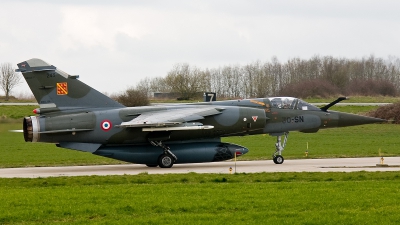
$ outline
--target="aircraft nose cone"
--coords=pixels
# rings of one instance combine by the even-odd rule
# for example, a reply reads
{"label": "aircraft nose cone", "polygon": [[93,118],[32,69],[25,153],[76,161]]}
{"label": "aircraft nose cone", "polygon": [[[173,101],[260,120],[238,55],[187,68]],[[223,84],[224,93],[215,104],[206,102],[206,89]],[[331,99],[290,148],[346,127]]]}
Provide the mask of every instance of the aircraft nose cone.
{"label": "aircraft nose cone", "polygon": [[387,120],[382,119],[378,118],[363,116],[353,114],[345,113],[341,113],[339,114],[338,125],[340,127],[351,126],[358,125],[376,123],[387,122]]}

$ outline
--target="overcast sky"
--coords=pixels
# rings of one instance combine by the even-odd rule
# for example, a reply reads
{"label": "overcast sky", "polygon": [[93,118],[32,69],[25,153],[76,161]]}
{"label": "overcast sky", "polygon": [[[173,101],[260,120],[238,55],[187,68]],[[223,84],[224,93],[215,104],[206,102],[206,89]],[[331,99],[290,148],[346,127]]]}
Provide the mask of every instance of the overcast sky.
{"label": "overcast sky", "polygon": [[[281,63],[292,57],[310,58],[314,55],[353,58],[359,58],[373,54],[377,57],[400,56],[400,1],[379,0],[381,1],[319,0],[310,1],[286,0],[275,1],[235,0],[171,0],[147,0],[139,1],[117,0],[110,1],[94,0],[43,1],[0,0],[0,63],[9,62],[15,65],[20,62],[33,58],[39,58],[72,75],[80,75],[80,80],[102,92],[114,93],[123,91],[145,77],[165,76],[175,63],[185,63],[202,68],[214,68],[226,65],[246,64],[259,60],[266,62],[276,55]],[[19,93],[30,92],[25,82],[13,91]]]}

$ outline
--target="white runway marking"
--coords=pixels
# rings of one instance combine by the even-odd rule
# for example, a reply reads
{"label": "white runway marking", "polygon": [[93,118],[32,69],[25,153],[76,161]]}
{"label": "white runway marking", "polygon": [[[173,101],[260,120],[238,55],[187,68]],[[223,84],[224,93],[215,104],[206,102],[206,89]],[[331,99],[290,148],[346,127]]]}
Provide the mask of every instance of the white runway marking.
{"label": "white runway marking", "polygon": [[[5,178],[12,178],[16,177],[23,178],[52,177],[65,176],[118,175],[122,175],[127,174],[134,175],[142,173],[155,174],[178,174],[194,172],[197,173],[217,173],[225,174],[229,173],[229,168],[232,167],[232,172],[235,172],[235,164],[232,160],[225,162],[204,163],[194,164],[177,164],[170,168],[150,168],[144,165],[133,164],[117,165],[81,166],[55,167],[41,167],[19,168],[10,168],[0,169],[0,177]],[[258,161],[238,161],[236,164],[236,173],[242,173],[273,172],[343,172],[366,171],[400,171],[400,157],[388,157],[384,158],[384,163],[389,165],[389,167],[375,167],[381,162],[378,156],[373,158],[346,158],[324,159],[309,159],[287,160],[281,165],[274,164],[272,160]]]}

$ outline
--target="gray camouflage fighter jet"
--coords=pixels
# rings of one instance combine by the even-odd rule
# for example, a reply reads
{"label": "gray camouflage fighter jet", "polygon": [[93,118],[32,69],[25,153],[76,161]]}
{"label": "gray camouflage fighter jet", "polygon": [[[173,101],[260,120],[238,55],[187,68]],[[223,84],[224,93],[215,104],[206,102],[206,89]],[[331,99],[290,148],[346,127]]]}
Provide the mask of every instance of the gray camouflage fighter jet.
{"label": "gray camouflage fighter jet", "polygon": [[282,153],[286,144],[289,131],[296,131],[313,133],[321,129],[382,122],[386,120],[332,111],[328,111],[329,107],[346,98],[340,98],[326,106],[318,108],[297,98],[287,97],[277,97],[222,101],[156,106],[132,107],[126,107],[90,87],[78,80],[78,76],[70,75],[47,63],[42,60],[36,58],[19,63],[16,71],[22,73],[40,106],[33,111],[37,116],[25,117],[23,121],[23,134],[26,142],[45,142],[54,143],[59,147],[93,153],[97,155],[134,163],[145,164],[150,167],[170,168],[175,163],[195,163],[227,160],[248,152],[247,148],[234,144],[221,142],[220,137],[265,134],[277,137],[273,159],[276,164],[281,164],[284,160]]}

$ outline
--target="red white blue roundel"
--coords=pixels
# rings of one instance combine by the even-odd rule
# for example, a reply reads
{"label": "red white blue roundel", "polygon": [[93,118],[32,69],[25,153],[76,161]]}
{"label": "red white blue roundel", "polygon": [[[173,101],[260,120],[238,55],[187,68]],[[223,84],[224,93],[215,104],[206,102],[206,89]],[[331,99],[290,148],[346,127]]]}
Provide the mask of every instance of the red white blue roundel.
{"label": "red white blue roundel", "polygon": [[101,126],[102,130],[107,131],[109,131],[112,127],[112,123],[108,120],[104,120],[101,122]]}

